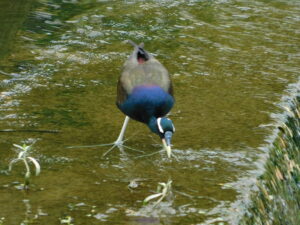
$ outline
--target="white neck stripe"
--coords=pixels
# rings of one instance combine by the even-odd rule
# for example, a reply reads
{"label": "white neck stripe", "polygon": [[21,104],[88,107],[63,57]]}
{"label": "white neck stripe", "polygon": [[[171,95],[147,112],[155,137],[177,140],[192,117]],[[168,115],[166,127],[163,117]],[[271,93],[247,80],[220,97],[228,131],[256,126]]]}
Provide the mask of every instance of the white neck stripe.
{"label": "white neck stripe", "polygon": [[157,121],[158,128],[161,133],[164,133],[164,131],[161,125],[161,118],[158,118]]}

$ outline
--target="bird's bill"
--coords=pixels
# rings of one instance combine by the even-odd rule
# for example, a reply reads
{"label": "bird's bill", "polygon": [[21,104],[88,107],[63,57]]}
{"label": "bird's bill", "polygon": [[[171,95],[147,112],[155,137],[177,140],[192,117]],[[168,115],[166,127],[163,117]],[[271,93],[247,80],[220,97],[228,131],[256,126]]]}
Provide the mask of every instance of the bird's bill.
{"label": "bird's bill", "polygon": [[163,137],[162,141],[164,149],[167,151],[167,155],[169,159],[171,157],[171,153],[172,149],[171,151],[171,146],[166,144],[166,141]]}
{"label": "bird's bill", "polygon": [[171,141],[172,135],[173,133],[169,131],[167,131],[164,136],[165,136],[162,140],[162,141],[164,148],[167,152],[167,155],[169,159],[171,156]]}

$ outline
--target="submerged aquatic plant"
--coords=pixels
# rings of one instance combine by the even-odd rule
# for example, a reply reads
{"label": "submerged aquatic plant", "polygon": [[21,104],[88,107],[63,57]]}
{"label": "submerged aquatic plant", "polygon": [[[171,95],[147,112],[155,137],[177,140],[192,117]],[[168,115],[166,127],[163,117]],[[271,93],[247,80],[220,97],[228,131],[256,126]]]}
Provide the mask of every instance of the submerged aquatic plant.
{"label": "submerged aquatic plant", "polygon": [[159,204],[162,200],[171,194],[172,182],[170,179],[167,183],[159,183],[157,189],[157,193],[149,196],[144,199],[143,203],[146,204],[150,201],[159,197],[161,197],[155,202],[154,207]]}
{"label": "submerged aquatic plant", "polygon": [[18,154],[17,158],[13,159],[9,164],[9,171],[13,170],[12,169],[13,164],[18,163],[16,162],[21,161],[24,163],[26,171],[25,175],[25,179],[24,188],[27,189],[29,185],[30,181],[31,172],[30,169],[29,162],[32,162],[35,168],[36,175],[37,177],[40,173],[41,169],[40,165],[36,159],[32,157],[28,156],[28,153],[31,148],[32,147],[25,144],[22,146],[16,144],[12,144],[17,148],[18,152]]}
{"label": "submerged aquatic plant", "polygon": [[73,225],[72,220],[73,222],[73,218],[71,216],[67,216],[63,218],[60,218],[60,223],[62,224]]}

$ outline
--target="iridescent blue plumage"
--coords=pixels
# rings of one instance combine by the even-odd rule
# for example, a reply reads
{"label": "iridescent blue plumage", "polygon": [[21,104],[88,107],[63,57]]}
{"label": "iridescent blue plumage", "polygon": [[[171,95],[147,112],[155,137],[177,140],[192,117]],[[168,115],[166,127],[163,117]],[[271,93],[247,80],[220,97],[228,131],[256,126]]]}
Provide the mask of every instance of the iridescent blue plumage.
{"label": "iridescent blue plumage", "polygon": [[127,99],[123,103],[119,105],[120,110],[131,118],[140,122],[148,124],[152,116],[153,117],[158,118],[166,115],[171,109],[173,107],[174,101],[173,97],[168,93],[163,90],[160,86],[154,85],[142,85],[134,88],[131,94],[129,94]]}
{"label": "iridescent blue plumage", "polygon": [[[163,117],[170,111],[174,104],[173,90],[171,81],[168,73],[164,66],[143,48],[143,44],[137,45],[133,42],[129,41],[134,47],[134,51],[124,65],[123,71],[119,79],[117,93],[117,106],[124,114],[133,119],[143,123],[147,124],[151,131],[157,134],[162,138],[164,145],[168,144],[167,148],[171,151],[170,148],[171,133],[175,131],[172,121]],[[122,131],[118,139],[118,140],[123,137]],[[125,130],[128,120],[123,126]],[[170,125],[171,123],[172,130],[170,130]],[[169,132],[167,136],[165,132]]]}

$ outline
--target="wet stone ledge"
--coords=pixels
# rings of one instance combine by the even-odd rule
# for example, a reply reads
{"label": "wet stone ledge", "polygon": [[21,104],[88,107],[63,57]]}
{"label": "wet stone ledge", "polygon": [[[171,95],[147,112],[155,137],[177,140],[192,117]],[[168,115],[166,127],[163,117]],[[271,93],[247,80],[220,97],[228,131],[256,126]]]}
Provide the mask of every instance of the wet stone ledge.
{"label": "wet stone ledge", "polygon": [[284,124],[278,128],[279,130],[278,135],[269,152],[269,157],[265,166],[265,171],[261,177],[260,176],[257,182],[258,192],[252,194],[251,199],[251,203],[246,213],[241,220],[239,224],[244,225],[280,225],[293,225],[300,224],[300,142],[300,97],[299,95],[291,101],[291,106],[287,109],[288,115]]}

